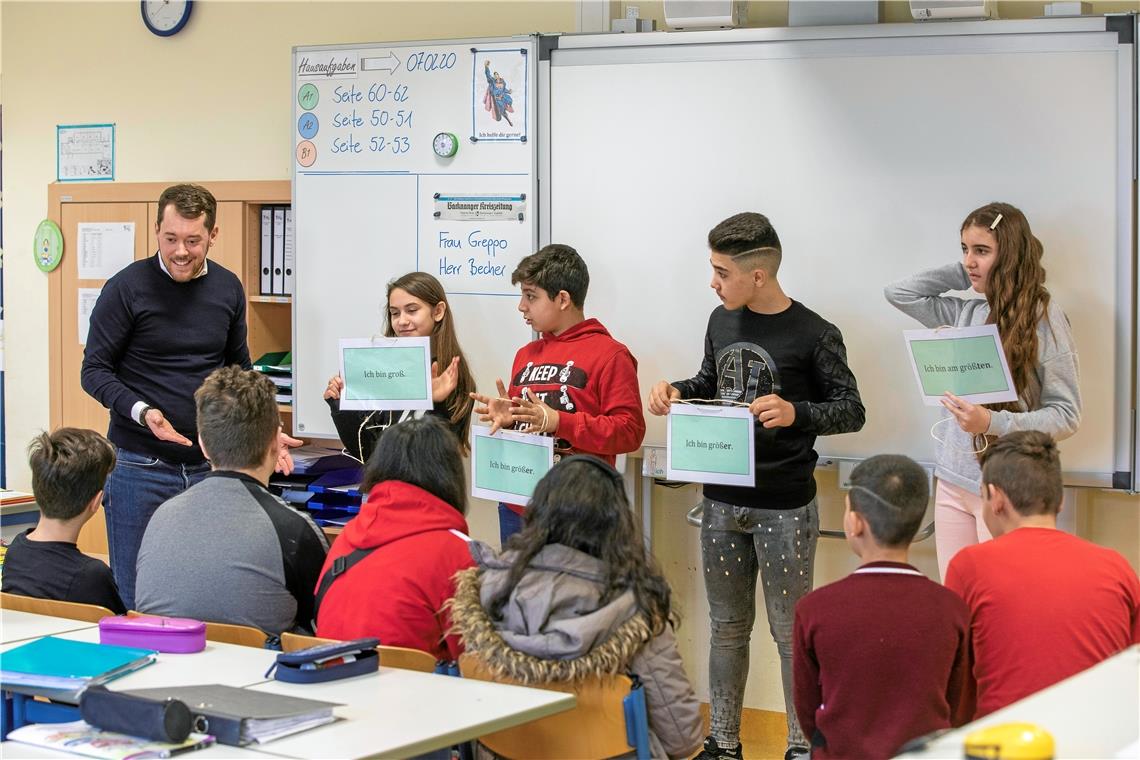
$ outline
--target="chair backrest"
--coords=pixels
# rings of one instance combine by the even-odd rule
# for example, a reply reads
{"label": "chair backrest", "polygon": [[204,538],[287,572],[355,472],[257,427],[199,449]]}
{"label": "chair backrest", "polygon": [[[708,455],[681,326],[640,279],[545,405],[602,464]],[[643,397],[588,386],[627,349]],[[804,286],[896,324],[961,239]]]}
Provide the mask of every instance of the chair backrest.
{"label": "chair backrest", "polygon": [[[435,672],[436,660],[432,655],[424,651],[408,648],[382,645],[377,647],[379,653],[381,666],[430,673]],[[284,632],[281,635],[282,650],[286,652],[290,652],[326,643],[333,643],[337,640]]]}
{"label": "chair backrest", "polygon": [[250,626],[211,622],[206,621],[206,640],[211,641],[260,648],[264,648],[268,637],[266,633],[254,627]]}
{"label": "chair backrest", "polygon": [[102,618],[116,615],[110,609],[97,605],[29,597],[6,592],[0,592],[0,607],[7,609],[96,623]]}
{"label": "chair backrest", "polygon": [[506,758],[536,760],[555,760],[570,757],[610,758],[629,753],[632,749],[628,742],[623,701],[630,693],[632,682],[627,676],[594,677],[577,683],[522,684],[516,680],[495,678],[477,655],[465,652],[458,660],[463,677],[492,682],[519,685],[574,694],[578,703],[574,709],[481,737],[479,741],[496,754]]}

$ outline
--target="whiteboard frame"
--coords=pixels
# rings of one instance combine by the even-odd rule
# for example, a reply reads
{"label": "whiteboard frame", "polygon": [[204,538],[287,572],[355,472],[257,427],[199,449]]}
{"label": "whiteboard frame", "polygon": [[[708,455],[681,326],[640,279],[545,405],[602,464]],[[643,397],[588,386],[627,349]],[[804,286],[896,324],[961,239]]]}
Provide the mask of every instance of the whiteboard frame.
{"label": "whiteboard frame", "polygon": [[[541,100],[539,66],[541,34],[523,34],[506,36],[448,39],[377,41],[322,45],[299,45],[292,48],[289,61],[294,62],[298,53],[375,48],[405,49],[438,46],[469,46],[508,45],[527,49],[529,58],[527,70],[528,97],[527,102],[528,136],[527,143],[530,152],[529,199],[536,199],[528,222],[531,251],[537,248],[542,214],[538,180],[539,172],[539,149],[543,120],[538,107]],[[323,414],[327,407],[321,396],[321,388],[306,389],[297,372],[295,362],[292,434],[301,436],[335,440],[337,436],[330,422],[331,433],[324,430],[312,432],[305,429],[305,407],[311,405]],[[295,65],[291,73],[289,138],[290,154],[291,205],[296,221],[298,164],[292,152],[296,143],[296,125],[301,111],[296,95],[299,84]],[[298,347],[298,304],[304,293],[304,283],[297,282],[291,302],[291,340],[295,355]],[[502,298],[504,294],[476,294],[489,298]],[[302,397],[304,393],[317,400],[306,402]],[[469,295],[446,291],[450,300],[455,295]],[[304,256],[299,247],[295,255]],[[460,139],[465,142],[467,137],[460,135]]]}
{"label": "whiteboard frame", "polygon": [[[1106,16],[1017,20],[720,30],[693,32],[652,32],[619,35],[597,34],[551,36],[540,45],[540,77],[539,90],[541,98],[539,141],[543,146],[538,167],[538,183],[545,188],[539,245],[550,244],[552,170],[550,154],[551,70],[555,67],[607,64],[639,64],[681,61],[851,56],[936,55],[967,52],[980,53],[1087,51],[1116,52],[1118,65],[1116,216],[1116,313],[1113,326],[1117,376],[1114,380],[1112,472],[1065,472],[1065,485],[1140,491],[1140,383],[1137,379],[1137,361],[1140,350],[1140,315],[1133,294],[1140,291],[1134,230],[1140,215],[1140,199],[1133,197],[1133,184],[1140,175],[1140,151],[1137,147],[1137,86],[1140,70],[1135,42],[1120,42],[1120,33],[1109,28],[1110,18],[1131,26],[1131,40],[1137,41],[1137,16],[1130,14],[1110,14]],[[832,457],[820,451],[820,466],[849,457]]]}

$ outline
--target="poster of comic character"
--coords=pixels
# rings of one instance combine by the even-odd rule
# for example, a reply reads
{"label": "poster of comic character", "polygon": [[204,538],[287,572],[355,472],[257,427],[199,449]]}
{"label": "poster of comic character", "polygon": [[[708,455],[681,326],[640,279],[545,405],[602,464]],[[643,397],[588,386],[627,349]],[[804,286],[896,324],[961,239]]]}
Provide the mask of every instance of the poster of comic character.
{"label": "poster of comic character", "polygon": [[495,49],[472,49],[473,68],[472,93],[473,118],[472,123],[472,134],[476,141],[526,141],[528,88],[527,87],[528,61],[525,53],[516,48],[511,50]]}

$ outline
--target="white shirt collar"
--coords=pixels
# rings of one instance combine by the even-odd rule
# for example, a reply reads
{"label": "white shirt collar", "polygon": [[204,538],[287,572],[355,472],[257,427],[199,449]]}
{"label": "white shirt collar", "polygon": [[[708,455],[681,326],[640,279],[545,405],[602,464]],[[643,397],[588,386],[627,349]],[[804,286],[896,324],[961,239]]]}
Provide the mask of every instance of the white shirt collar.
{"label": "white shirt collar", "polygon": [[[160,253],[156,253],[157,258],[158,258],[161,270],[169,277],[173,278],[166,266],[162,258]],[[208,271],[208,259],[203,262],[203,266],[199,273],[192,278],[193,280],[206,275]]]}

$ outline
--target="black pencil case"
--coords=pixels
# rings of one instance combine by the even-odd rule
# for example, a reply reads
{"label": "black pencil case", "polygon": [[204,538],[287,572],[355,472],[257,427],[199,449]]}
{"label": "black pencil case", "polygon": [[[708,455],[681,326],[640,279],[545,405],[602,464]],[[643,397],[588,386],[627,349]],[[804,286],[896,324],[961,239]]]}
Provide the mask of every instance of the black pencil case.
{"label": "black pencil case", "polygon": [[380,643],[378,638],[363,638],[349,641],[323,644],[292,652],[279,654],[267,674],[273,673],[275,680],[293,683],[318,683],[361,675],[377,671],[379,666],[379,654],[376,648]]}

